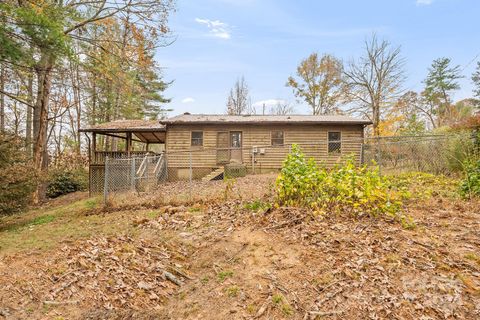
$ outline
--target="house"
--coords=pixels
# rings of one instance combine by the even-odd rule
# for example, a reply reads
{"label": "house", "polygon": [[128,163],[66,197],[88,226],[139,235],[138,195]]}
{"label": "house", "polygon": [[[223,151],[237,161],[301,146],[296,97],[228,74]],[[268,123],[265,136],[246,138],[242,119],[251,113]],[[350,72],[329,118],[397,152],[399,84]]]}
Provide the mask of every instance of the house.
{"label": "house", "polygon": [[[200,178],[216,170],[221,174],[223,166],[233,164],[245,166],[246,171],[258,173],[272,171],[280,169],[283,161],[288,153],[292,144],[299,144],[308,156],[314,157],[316,161],[331,166],[339,161],[342,156],[353,154],[361,162],[361,150],[363,142],[364,128],[370,121],[338,115],[326,116],[298,115],[213,115],[185,113],[165,120],[161,120],[160,124],[164,125],[166,130],[165,148],[168,160],[168,167],[171,178],[182,179],[189,175],[192,168],[194,178]],[[186,155],[185,150],[191,151]]]}
{"label": "house", "polygon": [[[153,168],[165,168],[169,181],[202,178],[208,180],[222,176],[226,170],[244,173],[260,173],[280,170],[283,161],[289,152],[292,144],[299,144],[308,157],[312,157],[319,163],[331,166],[338,162],[342,157],[353,154],[360,164],[361,159],[364,131],[365,126],[372,122],[340,115],[324,116],[300,115],[213,115],[185,113],[168,119],[157,121],[131,120],[123,120],[100,124],[80,130],[89,135],[90,187],[91,193],[102,192],[106,159],[114,159],[143,158],[147,155],[159,155],[158,165],[153,164]],[[106,146],[106,137],[115,138],[115,148],[111,144],[107,150],[98,150],[98,145]],[[116,166],[117,173],[122,170],[122,166]]]}

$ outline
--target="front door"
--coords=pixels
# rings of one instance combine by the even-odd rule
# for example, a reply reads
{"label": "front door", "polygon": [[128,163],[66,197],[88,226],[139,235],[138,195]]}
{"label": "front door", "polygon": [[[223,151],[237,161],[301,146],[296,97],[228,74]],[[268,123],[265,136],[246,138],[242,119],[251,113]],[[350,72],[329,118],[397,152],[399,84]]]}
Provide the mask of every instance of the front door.
{"label": "front door", "polygon": [[233,131],[231,132],[230,133],[230,149],[231,147],[230,158],[231,162],[242,163],[242,132],[237,131]]}
{"label": "front door", "polygon": [[230,141],[229,132],[218,132],[217,135],[217,164],[222,165],[222,164],[226,164],[230,162]]}

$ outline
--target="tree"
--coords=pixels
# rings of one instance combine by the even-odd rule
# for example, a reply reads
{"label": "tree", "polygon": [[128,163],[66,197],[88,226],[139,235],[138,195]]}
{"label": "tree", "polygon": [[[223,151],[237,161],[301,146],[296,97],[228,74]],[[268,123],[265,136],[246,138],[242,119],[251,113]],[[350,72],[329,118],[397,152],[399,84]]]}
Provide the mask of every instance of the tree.
{"label": "tree", "polygon": [[348,86],[347,91],[352,102],[356,102],[358,106],[351,108],[350,112],[359,113],[373,122],[373,133],[376,137],[380,134],[379,126],[383,112],[389,108],[401,93],[401,87],[405,79],[404,70],[404,60],[401,56],[401,52],[400,47],[392,48],[390,43],[385,40],[379,41],[374,34],[371,39],[365,42],[365,55],[357,61],[354,60],[350,62],[348,69],[343,73]]}
{"label": "tree", "polygon": [[319,58],[318,53],[313,53],[308,57],[300,62],[296,72],[297,78],[290,76],[286,85],[292,88],[295,96],[305,101],[310,107],[313,115],[331,114],[338,110],[338,104],[344,100],[345,96],[345,86],[342,78],[343,66],[342,62],[331,55],[325,54]]}
{"label": "tree", "polygon": [[230,91],[227,101],[226,108],[227,106],[227,114],[232,115],[251,114],[255,113],[251,105],[251,101],[249,95],[249,89],[247,84],[243,76],[237,80],[234,86]]}
{"label": "tree", "polygon": [[419,98],[420,100],[418,93],[412,91],[408,91],[400,96],[393,106],[385,111],[383,115],[379,126],[380,135],[384,136],[388,136],[401,134],[406,135],[417,135],[423,133],[425,130],[425,116],[418,110]]}
{"label": "tree", "polygon": [[278,101],[275,106],[270,107],[269,113],[273,115],[285,115],[292,114],[294,111],[294,109],[290,103],[286,101]]}
{"label": "tree", "polygon": [[0,133],[0,216],[16,212],[24,208],[28,203],[32,192],[35,188],[37,178],[36,173],[26,155],[23,149],[24,145],[19,136],[6,133]]}
{"label": "tree", "polygon": [[[36,1],[16,1],[10,0],[0,3],[0,19],[5,23],[0,23],[0,57],[4,65],[8,64],[10,68],[28,70],[34,75],[31,87],[32,97],[27,99],[20,95],[13,95],[0,87],[1,98],[5,96],[33,109],[33,162],[36,170],[47,170],[47,143],[53,128],[49,126],[49,122],[63,115],[63,111],[52,116],[52,95],[57,95],[63,109],[67,111],[71,107],[71,103],[65,103],[67,97],[65,88],[55,82],[57,75],[66,72],[65,61],[75,61],[74,48],[84,49],[93,46],[104,52],[116,45],[117,51],[107,51],[110,57],[117,56],[121,59],[130,79],[135,79],[137,85],[131,92],[143,86],[144,90],[135,91],[137,97],[142,96],[139,100],[130,100],[132,106],[136,101],[140,107],[158,98],[154,96],[152,90],[157,90],[162,87],[153,84],[156,80],[147,74],[153,70],[148,68],[141,72],[140,68],[133,70],[128,62],[132,60],[134,48],[140,42],[147,45],[143,51],[138,47],[137,57],[142,58],[148,56],[155,48],[158,38],[167,32],[166,23],[169,12],[172,8],[172,0],[125,1],[121,0],[74,0],[56,1],[52,0]],[[108,25],[112,23],[120,24],[124,31],[122,41],[113,40],[108,43],[97,40],[91,30],[98,25]],[[118,88],[130,88],[126,82],[120,87],[117,82],[112,87],[113,103],[111,107],[117,107],[121,97],[118,93]],[[77,89],[74,105],[80,110],[80,97]],[[147,42],[141,41],[141,36],[148,33],[152,40]],[[134,29],[130,27],[134,24],[142,27]],[[41,197],[41,190],[37,190],[37,198]],[[126,56],[127,48],[131,49]],[[75,116],[80,117],[80,111]],[[76,86],[80,81],[75,81]],[[132,39],[140,41],[128,41]]]}
{"label": "tree", "polygon": [[[477,66],[475,71],[472,76],[472,80],[474,85],[473,94],[474,92],[474,97],[476,97],[477,101],[480,101],[480,60],[478,63],[477,61]],[[480,108],[480,105],[479,106]]]}
{"label": "tree", "polygon": [[425,87],[424,91],[422,94],[431,107],[436,119],[435,128],[440,127],[454,117],[454,107],[451,100],[450,95],[452,91],[460,89],[458,79],[462,78],[460,68],[458,65],[453,67],[450,65],[452,61],[448,58],[439,58],[434,60],[431,66],[428,70],[428,75],[424,81]]}

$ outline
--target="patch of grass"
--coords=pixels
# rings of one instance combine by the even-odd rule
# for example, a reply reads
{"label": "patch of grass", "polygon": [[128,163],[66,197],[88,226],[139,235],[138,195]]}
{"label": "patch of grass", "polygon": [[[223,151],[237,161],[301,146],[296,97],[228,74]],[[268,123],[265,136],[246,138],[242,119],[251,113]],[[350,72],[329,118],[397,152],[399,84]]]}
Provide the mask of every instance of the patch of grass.
{"label": "patch of grass", "polygon": [[157,218],[160,214],[160,211],[149,211],[151,212],[147,212],[146,215],[148,218],[153,219]]}
{"label": "patch of grass", "polygon": [[272,303],[276,305],[277,305],[283,302],[283,296],[279,294],[276,294],[272,296]]}
{"label": "patch of grass", "polygon": [[[102,235],[107,236],[127,233],[131,235],[139,232],[131,223],[131,212],[119,211],[106,215],[86,214],[98,200],[94,199],[86,199],[54,207],[36,208],[27,212],[6,217],[0,220],[0,255],[8,253],[15,253],[27,250],[47,250],[60,245],[66,241],[72,241],[89,237],[93,235]],[[138,213],[146,215],[148,211]],[[33,231],[31,226],[35,226]]]}
{"label": "patch of grass", "polygon": [[222,282],[223,282],[228,278],[233,276],[233,271],[229,270],[226,270],[219,272],[217,275],[219,281]]}
{"label": "patch of grass", "polygon": [[200,281],[201,281],[201,283],[205,285],[206,284],[209,282],[209,277],[207,276],[203,276],[205,277],[202,277]]}
{"label": "patch of grass", "polygon": [[285,303],[284,303],[281,308],[281,309],[284,314],[284,315],[289,316],[293,315],[294,312],[292,307],[289,304]]}
{"label": "patch of grass", "polygon": [[244,208],[248,210],[255,211],[253,212],[264,211],[269,209],[272,207],[271,203],[260,201],[262,200],[254,200],[256,201],[249,202],[245,204],[244,203]]}
{"label": "patch of grass", "polygon": [[472,253],[466,253],[464,257],[469,260],[476,262],[478,264],[480,264],[480,256],[476,255],[478,254]]}
{"label": "patch of grass", "polygon": [[202,210],[202,209],[199,205],[195,205],[193,206],[188,208],[188,211],[192,213],[197,212],[201,212]]}
{"label": "patch of grass", "polygon": [[284,297],[280,294],[274,294],[272,297],[272,302],[275,306],[281,310],[283,314],[287,316],[291,316],[294,312],[293,308],[286,302]]}
{"label": "patch of grass", "polygon": [[254,314],[256,311],[256,306],[253,304],[249,304],[246,309],[249,314]]}
{"label": "patch of grass", "polygon": [[239,293],[240,290],[239,287],[235,286],[231,286],[227,288],[226,287],[226,292],[228,296],[234,298],[232,297],[237,297]]}
{"label": "patch of grass", "polygon": [[98,198],[91,198],[93,199],[88,199],[84,201],[85,208],[91,210],[96,208],[98,204]]}
{"label": "patch of grass", "polygon": [[417,226],[414,220],[411,216],[407,215],[403,214],[405,215],[399,215],[399,217],[398,218],[402,227],[403,228],[407,230],[412,230],[416,229]]}
{"label": "patch of grass", "polygon": [[29,226],[36,225],[40,225],[48,223],[53,221],[57,218],[55,216],[51,215],[43,215],[45,216],[40,216],[33,219],[29,224]]}

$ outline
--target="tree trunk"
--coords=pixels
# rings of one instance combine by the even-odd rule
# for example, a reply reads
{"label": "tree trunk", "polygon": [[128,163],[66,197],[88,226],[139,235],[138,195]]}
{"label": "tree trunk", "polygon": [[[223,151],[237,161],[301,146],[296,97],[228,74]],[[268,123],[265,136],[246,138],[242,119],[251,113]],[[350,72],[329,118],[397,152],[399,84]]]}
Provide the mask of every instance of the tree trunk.
{"label": "tree trunk", "polygon": [[[0,133],[4,133],[5,131],[5,97],[3,93],[0,93]],[[5,67],[2,63],[0,66],[1,70],[0,71],[0,92],[4,92],[5,86],[5,73],[6,75],[5,68]]]}
{"label": "tree trunk", "polygon": [[[29,106],[27,106],[26,126],[25,139],[27,154],[28,156],[32,156],[32,117],[33,109]],[[28,78],[28,101],[32,106],[34,101],[33,96],[33,74],[29,73]]]}
{"label": "tree trunk", "polygon": [[[33,156],[34,168],[40,172],[45,172],[47,167],[47,129],[48,121],[49,101],[51,85],[51,73],[55,58],[48,53],[43,53],[41,58],[35,68],[38,79],[38,85],[34,116],[34,132],[36,128],[34,140]],[[37,203],[45,198],[46,183],[40,183],[34,195],[34,202]]]}
{"label": "tree trunk", "polygon": [[378,105],[374,105],[373,108],[372,112],[373,118],[373,133],[376,137],[380,136],[380,125],[379,127],[380,121],[380,108]]}

